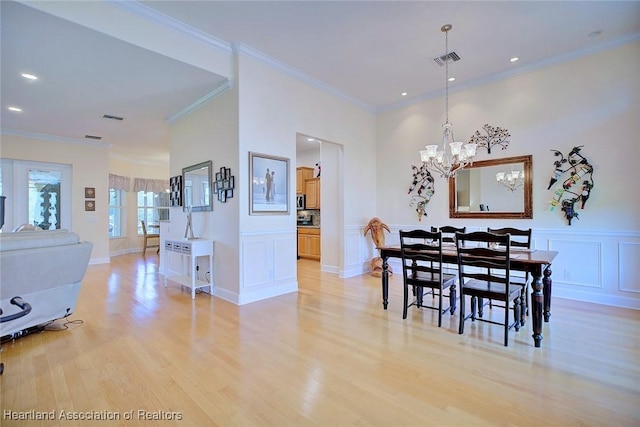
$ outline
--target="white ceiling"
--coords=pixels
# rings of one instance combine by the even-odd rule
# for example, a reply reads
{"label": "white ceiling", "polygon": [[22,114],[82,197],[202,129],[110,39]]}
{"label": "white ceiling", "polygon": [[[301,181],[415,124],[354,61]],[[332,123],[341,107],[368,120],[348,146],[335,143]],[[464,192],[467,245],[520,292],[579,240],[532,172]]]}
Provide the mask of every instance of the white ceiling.
{"label": "white ceiling", "polygon": [[[231,47],[246,46],[295,69],[332,91],[375,112],[443,94],[445,70],[432,60],[445,52],[442,24],[453,24],[448,47],[463,59],[450,65],[450,75],[457,78],[449,87],[453,91],[534,69],[640,38],[640,1],[528,1],[438,1],[301,1],[297,2],[255,1],[143,1],[136,6],[167,15],[201,31]],[[102,142],[110,145],[112,154],[136,161],[166,162],[168,158],[168,119],[221,84],[222,77],[45,13],[20,3],[1,1],[1,121],[3,133],[50,136],[81,142],[86,134],[102,136]],[[25,81],[19,74],[27,70],[41,77],[37,82]],[[103,113],[126,117],[122,122],[102,119]],[[23,107],[22,114],[7,111],[9,104]],[[513,55],[522,58],[514,64],[508,61]],[[588,37],[596,30],[603,31],[599,37]]]}

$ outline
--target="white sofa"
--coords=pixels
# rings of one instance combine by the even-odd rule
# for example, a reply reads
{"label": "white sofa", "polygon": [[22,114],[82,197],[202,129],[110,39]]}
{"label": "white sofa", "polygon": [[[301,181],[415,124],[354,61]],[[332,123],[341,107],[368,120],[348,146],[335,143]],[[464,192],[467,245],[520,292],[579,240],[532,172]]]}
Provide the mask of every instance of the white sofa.
{"label": "white sofa", "polygon": [[5,336],[64,317],[74,312],[82,280],[86,271],[93,245],[89,242],[80,242],[78,235],[67,230],[52,230],[50,231],[26,231],[10,233],[0,233],[0,306],[3,311],[2,317],[21,311],[18,307],[10,303],[11,298],[19,296],[32,307],[32,311],[26,316],[0,324],[0,336]]}

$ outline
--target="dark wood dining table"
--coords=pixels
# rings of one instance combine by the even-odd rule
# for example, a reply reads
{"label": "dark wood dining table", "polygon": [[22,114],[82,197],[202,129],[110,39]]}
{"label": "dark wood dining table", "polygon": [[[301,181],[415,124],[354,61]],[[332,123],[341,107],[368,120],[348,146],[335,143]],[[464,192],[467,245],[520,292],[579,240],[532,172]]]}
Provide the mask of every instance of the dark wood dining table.
{"label": "dark wood dining table", "polygon": [[[535,347],[541,347],[542,335],[542,322],[549,322],[550,317],[552,280],[551,263],[558,253],[557,251],[537,250],[521,250],[511,249],[511,269],[530,273],[532,277],[531,307],[530,307],[532,322],[533,336]],[[389,279],[388,258],[401,258],[401,250],[399,245],[395,246],[389,246],[379,247],[380,255],[383,261],[382,286],[383,308],[387,310],[388,300],[388,283]],[[447,247],[443,246],[443,262],[449,264],[457,264],[457,252],[454,246]]]}

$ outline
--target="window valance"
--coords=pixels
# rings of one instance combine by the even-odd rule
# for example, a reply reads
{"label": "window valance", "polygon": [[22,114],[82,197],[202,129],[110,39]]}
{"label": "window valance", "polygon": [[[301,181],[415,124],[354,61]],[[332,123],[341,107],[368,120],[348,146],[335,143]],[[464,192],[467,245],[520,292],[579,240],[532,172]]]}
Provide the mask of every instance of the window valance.
{"label": "window valance", "polygon": [[159,193],[164,192],[169,188],[169,181],[160,179],[154,179],[134,178],[134,192],[139,192],[139,191]]}
{"label": "window valance", "polygon": [[113,174],[109,174],[109,188],[112,189],[119,190],[130,191],[131,188],[130,183],[130,177],[121,176]]}

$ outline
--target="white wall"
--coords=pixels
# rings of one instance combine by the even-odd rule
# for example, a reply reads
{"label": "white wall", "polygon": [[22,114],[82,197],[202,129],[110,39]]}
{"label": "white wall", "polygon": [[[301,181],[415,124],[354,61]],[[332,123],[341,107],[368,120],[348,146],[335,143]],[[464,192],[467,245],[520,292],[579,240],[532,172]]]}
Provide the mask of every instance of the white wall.
{"label": "white wall", "polygon": [[[195,236],[214,240],[214,271],[212,275],[215,285],[214,294],[222,298],[237,303],[239,292],[239,225],[240,195],[246,191],[247,182],[246,177],[239,169],[238,147],[238,118],[237,89],[235,87],[172,125],[170,148],[170,176],[181,175],[182,168],[209,160],[213,162],[213,176],[222,167],[230,168],[235,181],[234,196],[223,203],[219,202],[214,194],[213,212],[192,212],[193,231]],[[171,221],[166,234],[161,238],[183,238],[186,226],[186,216],[182,208],[176,207],[170,210]],[[161,264],[164,264],[164,252],[161,256]]]}
{"label": "white wall", "polygon": [[[58,142],[7,135],[2,135],[2,157],[11,159],[68,164],[72,165],[72,224],[71,229],[78,234],[81,240],[91,241],[93,245],[90,264],[109,262],[108,217],[108,153],[106,146],[98,146]],[[106,195],[102,198],[96,197],[96,210],[92,212],[84,212],[84,187],[94,187],[97,195]]]}
{"label": "white wall", "polygon": [[[640,156],[638,112],[640,107],[640,46],[638,42],[459,93],[450,93],[450,117],[457,140],[465,141],[486,123],[508,129],[511,135],[509,149],[493,151],[490,158],[484,150],[477,160],[533,154],[533,220],[485,220],[449,219],[447,182],[436,178],[435,194],[427,207],[428,217],[419,222],[414,209],[410,207],[407,192],[411,177],[410,166],[419,163],[418,151],[425,145],[439,140],[444,119],[444,103],[440,98],[381,114],[377,123],[378,139],[377,212],[382,220],[397,230],[406,227],[452,224],[478,228],[505,226],[533,227],[536,248],[559,250],[559,255],[553,265],[554,295],[640,308],[640,285],[636,279],[640,271],[636,261],[640,258],[640,172],[636,163]],[[585,145],[582,152],[594,166],[594,188],[584,210],[579,210],[580,218],[568,226],[559,209],[548,210],[552,194],[547,187],[555,158],[550,150],[557,149],[565,153],[577,145]]]}
{"label": "white wall", "polygon": [[[342,145],[344,149],[344,193],[341,197],[344,208],[341,212],[343,217],[332,222],[333,226],[342,229],[329,230],[323,205],[322,233],[331,236],[344,236],[349,226],[362,227],[375,210],[375,149],[375,118],[373,114],[288,75],[270,65],[240,52],[238,59],[238,80],[240,115],[239,150],[241,179],[245,180],[248,175],[248,153],[254,151],[296,160],[295,133],[310,135]],[[295,183],[292,166],[289,187],[291,209],[289,215],[249,215],[249,194],[244,188],[240,198],[241,268],[240,285],[242,297],[240,303],[248,302],[297,289],[296,242],[296,224],[294,203]],[[348,250],[338,237],[326,241],[323,236],[322,250],[343,254]],[[325,266],[343,274],[350,268],[344,261],[336,260],[342,264]],[[361,270],[360,259],[356,266]],[[372,165],[368,169],[361,165]],[[361,195],[368,192],[368,198]],[[323,188],[323,204],[325,199]]]}

